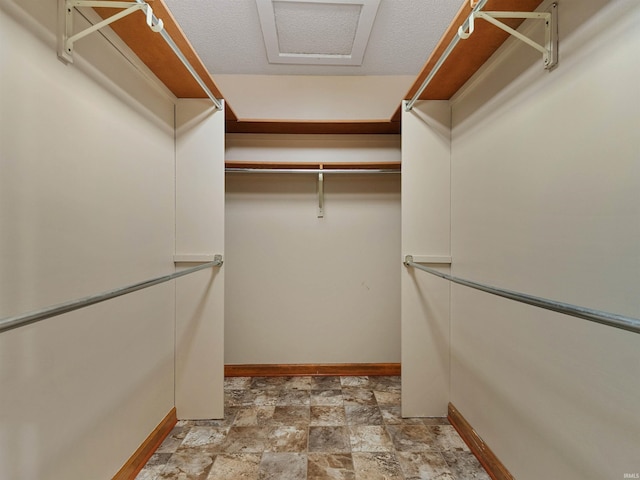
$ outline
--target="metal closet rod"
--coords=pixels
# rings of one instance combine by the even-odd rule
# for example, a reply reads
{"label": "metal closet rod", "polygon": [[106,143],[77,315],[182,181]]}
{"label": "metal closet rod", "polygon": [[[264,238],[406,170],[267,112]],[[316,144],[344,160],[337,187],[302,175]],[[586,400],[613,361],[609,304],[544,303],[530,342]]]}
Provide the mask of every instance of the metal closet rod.
{"label": "metal closet rod", "polygon": [[[456,34],[451,41],[417,91],[411,99],[406,103],[405,108],[406,111],[410,111],[423,92],[430,83],[461,39],[459,35]],[[464,32],[469,30],[470,19],[473,15],[484,7],[488,0],[479,0],[477,4],[473,7],[472,12],[466,19],[461,28]]]}
{"label": "metal closet rod", "polygon": [[36,311],[0,319],[0,333],[41,321],[56,316],[76,310],[120,296],[140,290],[162,283],[208,268],[220,266],[224,263],[221,255],[216,255],[214,261],[204,263],[200,265],[167,275],[158,277],[145,281],[71,301],[41,309]]}
{"label": "metal closet rod", "polygon": [[[217,110],[223,110],[223,106],[219,99],[217,99],[207,86],[191,64],[167,32],[165,28],[162,28],[159,32],[162,37],[189,72],[214,104]],[[160,21],[152,13],[153,23],[157,25]],[[142,0],[134,0],[139,4],[146,4],[146,2]]]}
{"label": "metal closet rod", "polygon": [[404,262],[405,266],[415,268],[455,283],[479,290],[495,295],[538,307],[584,319],[593,322],[636,333],[640,333],[640,319],[593,309],[588,308],[535,296],[491,286],[467,280],[452,276],[431,268],[415,263],[412,255],[406,255]]}

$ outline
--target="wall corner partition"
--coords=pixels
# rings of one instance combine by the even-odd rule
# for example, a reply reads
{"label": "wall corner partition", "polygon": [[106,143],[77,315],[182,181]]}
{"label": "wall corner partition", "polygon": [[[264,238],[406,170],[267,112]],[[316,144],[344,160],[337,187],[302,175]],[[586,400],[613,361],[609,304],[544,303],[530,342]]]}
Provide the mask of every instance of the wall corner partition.
{"label": "wall corner partition", "polygon": [[[186,266],[180,260],[186,258],[205,258],[213,254],[224,254],[224,139],[225,117],[224,110],[218,112],[210,101],[202,99],[178,99],[176,108],[176,269]],[[207,419],[223,417],[224,343],[224,267],[215,270],[208,269],[191,276],[176,284],[176,368],[175,405],[179,419]]]}
{"label": "wall corner partition", "polygon": [[[419,101],[410,112],[402,112],[402,253],[435,258],[450,258],[450,158],[451,150],[450,107],[448,101]],[[402,330],[401,339],[402,361],[402,416],[446,416],[449,397],[450,289],[449,284],[437,278],[416,274],[414,270],[402,266],[401,285],[401,314]],[[449,264],[442,264],[437,267],[449,271]]]}

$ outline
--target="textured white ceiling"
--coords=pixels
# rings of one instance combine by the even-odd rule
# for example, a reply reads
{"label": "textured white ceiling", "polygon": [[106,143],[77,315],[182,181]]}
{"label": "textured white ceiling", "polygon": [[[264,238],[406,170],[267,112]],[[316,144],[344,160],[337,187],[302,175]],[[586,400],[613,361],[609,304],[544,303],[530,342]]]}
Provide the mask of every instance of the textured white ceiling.
{"label": "textured white ceiling", "polygon": [[351,53],[360,15],[361,5],[345,4],[294,3],[274,1],[273,6],[279,49],[282,53],[333,55],[347,55]]}
{"label": "textured white ceiling", "polygon": [[[461,1],[451,0],[381,0],[362,64],[358,66],[304,65],[269,64],[267,57],[255,0],[165,0],[192,44],[212,74],[285,75],[416,75],[426,60],[461,5]],[[311,49],[304,29],[300,29],[286,37],[286,49]]]}

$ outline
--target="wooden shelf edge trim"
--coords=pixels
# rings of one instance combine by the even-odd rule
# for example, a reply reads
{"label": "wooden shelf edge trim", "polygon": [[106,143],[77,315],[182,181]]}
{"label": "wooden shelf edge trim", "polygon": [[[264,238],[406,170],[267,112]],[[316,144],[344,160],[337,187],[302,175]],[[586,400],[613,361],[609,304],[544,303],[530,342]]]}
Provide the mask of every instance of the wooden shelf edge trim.
{"label": "wooden shelf edge trim", "polygon": [[236,161],[225,161],[225,168],[240,168],[263,169],[311,169],[309,170],[321,169],[325,170],[340,169],[370,170],[379,169],[401,169],[401,162],[356,162],[350,163],[346,162],[312,163],[265,162]]}
{"label": "wooden shelf edge trim", "polygon": [[261,133],[284,134],[401,134],[401,125],[399,121],[314,121],[294,120],[288,121],[244,121],[226,120],[226,133]]}
{"label": "wooden shelf edge trim", "polygon": [[255,364],[233,365],[225,365],[224,371],[225,377],[269,376],[267,377],[290,376],[397,376],[401,374],[401,363],[349,363],[347,364]]}
{"label": "wooden shelf edge trim", "polygon": [[493,480],[515,480],[515,479],[490,448],[482,439],[463,416],[455,407],[452,403],[448,403],[448,418],[450,422],[458,432],[462,438]]}
{"label": "wooden shelf edge trim", "polygon": [[139,473],[153,454],[169,434],[177,422],[176,408],[174,407],[157,426],[113,478],[112,480],[134,480]]}

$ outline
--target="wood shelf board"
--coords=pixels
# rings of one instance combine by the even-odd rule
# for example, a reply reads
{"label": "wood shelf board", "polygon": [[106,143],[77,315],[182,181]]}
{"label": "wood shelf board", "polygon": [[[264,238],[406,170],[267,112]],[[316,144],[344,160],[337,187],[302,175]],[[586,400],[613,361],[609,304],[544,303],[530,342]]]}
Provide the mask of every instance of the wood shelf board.
{"label": "wood shelf board", "polygon": [[235,121],[227,119],[226,128],[227,133],[262,133],[285,134],[400,134],[400,122],[384,120],[368,121],[310,121],[298,120],[276,121],[271,120],[257,121]]}
{"label": "wood shelf board", "polygon": [[274,377],[283,376],[399,376],[401,373],[401,363],[349,363],[347,364],[256,364],[234,365],[225,365],[225,377],[264,376]]}
{"label": "wood shelf board", "polygon": [[401,169],[401,162],[340,162],[306,163],[272,162],[229,161],[225,161],[225,168],[240,168],[263,169],[308,169],[313,170],[321,168],[325,170],[342,169],[370,170],[373,169]]}
{"label": "wood shelf board", "polygon": [[[449,100],[480,68],[511,35],[482,19],[477,19],[474,32],[467,40],[460,40],[438,72],[420,96],[419,100]],[[456,35],[459,27],[463,24],[472,11],[469,2],[465,0],[461,8],[433,51],[404,98],[408,100],[413,97]],[[482,11],[534,11],[541,4],[543,0],[489,0]],[[525,20],[519,19],[501,19],[502,22],[515,29]],[[402,116],[400,106],[391,119],[396,120]]]}
{"label": "wood shelf board", "polygon": [[[160,36],[148,27],[143,12],[136,12],[109,25],[131,49],[178,98],[206,98],[206,94]],[[468,40],[461,40],[430,84],[420,96],[421,100],[449,100],[509,37],[507,33],[479,18],[476,23],[474,32]],[[389,120],[356,121],[250,120],[239,120],[230,106],[226,103],[226,132],[232,133],[317,134],[401,134],[401,111],[399,106]],[[218,98],[224,98],[214,81],[163,0],[150,0],[151,5],[157,18],[162,19],[166,30],[214,95]],[[404,98],[409,100],[419,88],[472,10],[469,2],[465,0],[458,13],[442,37]],[[534,11],[543,0],[489,0],[483,10]],[[106,8],[95,8],[96,12],[104,19],[119,10]],[[521,19],[503,19],[504,23],[516,29],[522,23]]]}
{"label": "wood shelf board", "polygon": [[[138,11],[110,24],[111,28],[171,92],[178,98],[207,98],[206,94],[172,50],[159,33],[153,32],[146,23],[146,17],[142,11]],[[149,2],[153,9],[154,15],[164,23],[164,28],[216,98],[223,98],[222,94],[191,44],[163,0],[153,0]],[[103,18],[108,18],[122,9],[100,8],[93,9]],[[227,105],[226,111],[227,119],[236,119],[235,112]]]}

